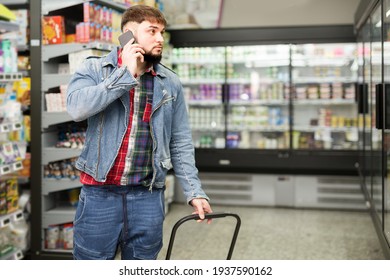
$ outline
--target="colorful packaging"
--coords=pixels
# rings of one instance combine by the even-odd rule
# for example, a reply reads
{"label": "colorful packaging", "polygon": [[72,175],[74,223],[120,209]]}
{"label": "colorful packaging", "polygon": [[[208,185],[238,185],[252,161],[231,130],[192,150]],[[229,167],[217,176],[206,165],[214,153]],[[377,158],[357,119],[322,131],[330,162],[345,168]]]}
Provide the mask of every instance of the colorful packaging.
{"label": "colorful packaging", "polygon": [[43,36],[42,41],[44,45],[51,44],[60,44],[65,43],[65,26],[64,17],[62,16],[44,16],[42,19],[42,30]]}

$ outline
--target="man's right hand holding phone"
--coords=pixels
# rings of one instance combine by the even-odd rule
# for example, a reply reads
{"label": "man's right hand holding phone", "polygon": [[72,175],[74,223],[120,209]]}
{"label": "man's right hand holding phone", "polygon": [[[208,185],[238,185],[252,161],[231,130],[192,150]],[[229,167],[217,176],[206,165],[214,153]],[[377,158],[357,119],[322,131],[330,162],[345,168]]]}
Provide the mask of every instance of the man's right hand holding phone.
{"label": "man's right hand holding phone", "polygon": [[144,49],[137,43],[134,43],[135,39],[133,38],[126,44],[125,44],[122,50],[122,65],[126,66],[127,68],[134,77],[140,76],[143,72],[145,67],[144,64],[144,58],[143,54],[145,53]]}

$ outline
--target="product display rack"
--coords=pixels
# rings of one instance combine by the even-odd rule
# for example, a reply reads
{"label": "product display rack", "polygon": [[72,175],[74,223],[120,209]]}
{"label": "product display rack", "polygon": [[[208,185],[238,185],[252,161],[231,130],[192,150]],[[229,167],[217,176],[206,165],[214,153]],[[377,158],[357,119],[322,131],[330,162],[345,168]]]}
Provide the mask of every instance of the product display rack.
{"label": "product display rack", "polygon": [[[10,225],[10,224],[18,221],[24,219],[23,211],[22,210],[18,210],[16,211],[6,215],[0,215],[0,230],[1,230]],[[24,255],[23,254],[22,250],[17,248],[13,248],[11,251],[0,257],[0,260],[17,260],[22,259]]]}
{"label": "product display rack", "polygon": [[[36,24],[31,25],[31,67],[35,70],[31,73],[32,83],[32,101],[31,110],[33,122],[32,127],[32,159],[35,164],[32,167],[32,179],[33,189],[32,203],[35,207],[32,218],[33,227],[32,232],[32,251],[31,258],[36,259],[72,259],[71,251],[59,248],[50,248],[45,246],[45,235],[49,228],[59,225],[72,223],[75,212],[75,207],[63,202],[61,196],[65,193],[82,187],[78,179],[54,178],[45,178],[43,167],[49,163],[77,157],[80,153],[80,149],[55,147],[58,140],[58,130],[60,126],[73,123],[67,112],[48,112],[45,105],[45,93],[68,83],[71,78],[71,74],[61,74],[57,72],[58,64],[66,61],[68,55],[77,52],[85,50],[96,50],[111,51],[114,45],[102,42],[58,44],[52,45],[42,45],[42,28],[40,24],[42,15],[56,15],[57,10],[63,12],[65,8],[80,5],[87,1],[56,1],[42,0],[34,1],[34,5],[30,5],[31,11],[31,22]],[[122,11],[127,7],[123,4],[103,0],[91,2]]]}
{"label": "product display rack", "polygon": [[[24,219],[23,210],[19,209],[6,214],[0,214],[0,235],[4,234],[7,229],[12,224]],[[4,161],[0,166],[0,181],[12,177],[16,176],[15,173],[24,168],[23,167],[22,159],[18,159],[8,163],[4,164]],[[7,121],[7,120],[0,123],[0,145],[11,143],[2,141],[8,141],[7,138],[1,137],[9,133],[23,129],[23,125],[21,121]],[[24,257],[22,250],[12,245],[13,246],[6,249],[10,252],[1,252],[0,260],[18,260]],[[15,72],[17,73],[0,73],[0,83],[3,84],[20,80],[22,77],[21,73]],[[0,21],[0,33],[16,31],[19,29],[19,25],[11,22]],[[2,242],[4,242],[3,236],[1,236]],[[3,192],[8,190],[1,189]],[[1,246],[2,250],[6,248]],[[15,143],[19,146],[21,144]]]}

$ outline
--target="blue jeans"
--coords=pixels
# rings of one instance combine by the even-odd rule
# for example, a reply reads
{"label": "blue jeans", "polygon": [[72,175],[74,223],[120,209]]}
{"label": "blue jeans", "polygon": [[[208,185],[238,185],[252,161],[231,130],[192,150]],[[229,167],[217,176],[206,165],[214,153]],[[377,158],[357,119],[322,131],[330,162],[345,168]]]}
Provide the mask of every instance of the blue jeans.
{"label": "blue jeans", "polygon": [[74,223],[74,248],[73,253],[74,259],[114,259],[118,248],[120,246],[122,259],[126,260],[139,259],[156,259],[158,254],[162,247],[162,237],[163,223],[165,215],[164,204],[164,192],[165,188],[159,189],[153,189],[151,193],[147,187],[95,186],[83,186],[81,190],[78,207],[77,208]]}

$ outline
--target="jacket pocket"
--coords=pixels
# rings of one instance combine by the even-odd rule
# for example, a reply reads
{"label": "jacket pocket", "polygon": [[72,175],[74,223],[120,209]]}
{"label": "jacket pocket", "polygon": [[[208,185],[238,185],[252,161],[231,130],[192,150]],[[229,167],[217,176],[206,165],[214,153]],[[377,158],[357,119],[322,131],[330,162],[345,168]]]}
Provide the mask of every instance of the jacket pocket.
{"label": "jacket pocket", "polygon": [[83,190],[82,189],[79,196],[79,200],[74,219],[74,225],[78,224],[78,223],[84,216],[87,200],[86,196]]}

